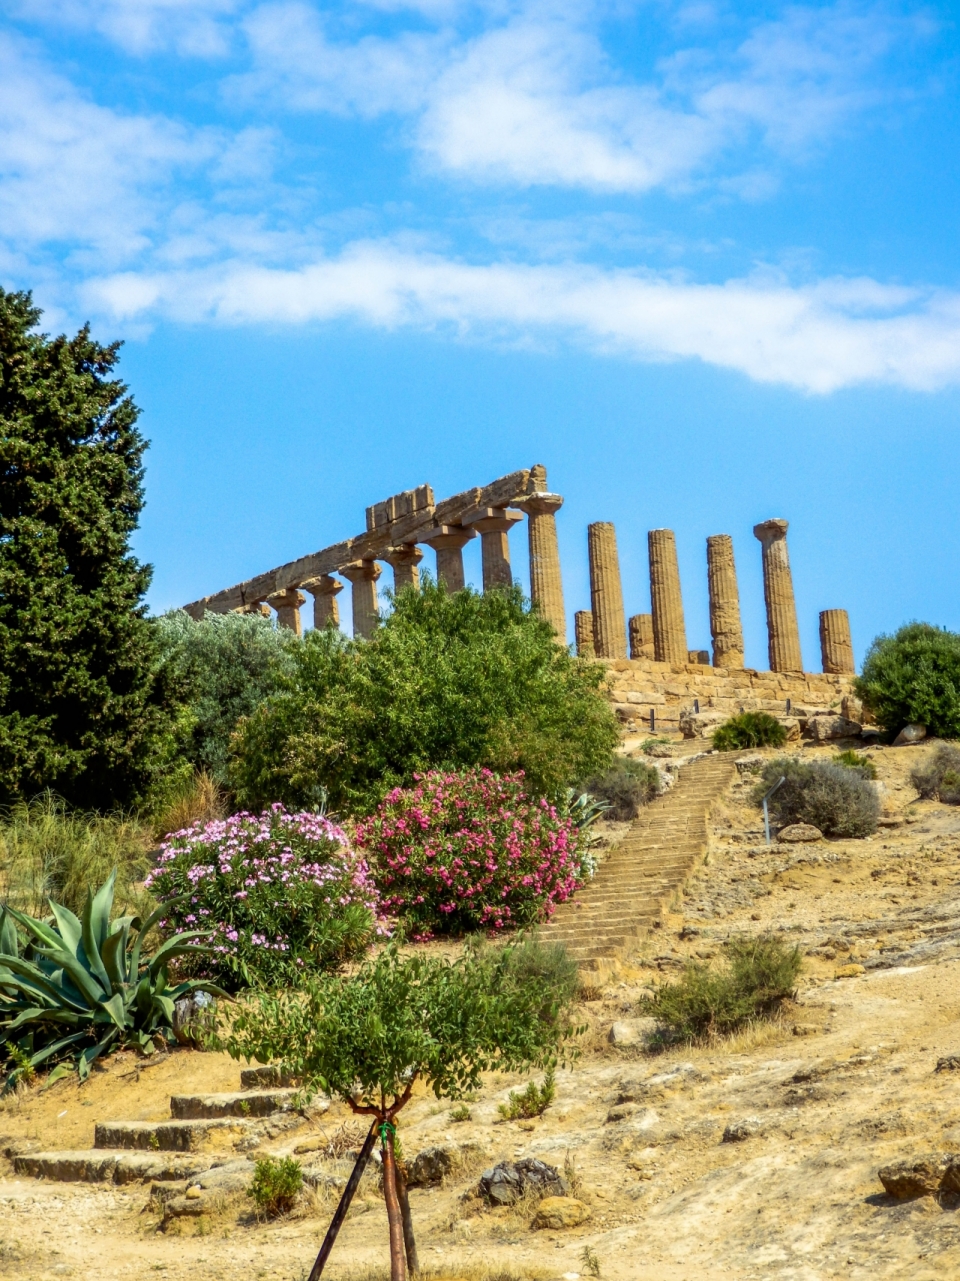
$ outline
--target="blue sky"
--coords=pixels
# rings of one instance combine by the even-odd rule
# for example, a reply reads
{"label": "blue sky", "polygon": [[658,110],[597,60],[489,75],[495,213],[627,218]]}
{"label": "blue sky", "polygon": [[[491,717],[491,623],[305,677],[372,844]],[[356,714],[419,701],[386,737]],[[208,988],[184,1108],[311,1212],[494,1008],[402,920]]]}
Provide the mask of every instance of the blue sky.
{"label": "blue sky", "polygon": [[[766,661],[756,520],[787,516],[807,667],[817,668],[817,610],[847,606],[859,657],[874,634],[915,616],[960,629],[957,417],[960,409],[960,129],[956,9],[946,4],[736,4],[631,0],[472,4],[438,0],[327,4],[234,0],[0,0],[0,284],[33,288],[51,330],[90,319],[99,338],[124,337],[123,370],[145,412],[149,501],[136,547],[155,567],[152,607],[171,607],[361,530],[365,505],[428,479],[442,495],[540,460],[567,502],[558,518],[568,612],[588,606],[585,524],[597,518],[617,522],[628,612],[648,609],[645,530],[665,525],[677,530],[690,645],[708,646],[704,538],[716,531],[735,536],[750,664]],[[526,564],[519,530],[512,538],[518,570]]]}

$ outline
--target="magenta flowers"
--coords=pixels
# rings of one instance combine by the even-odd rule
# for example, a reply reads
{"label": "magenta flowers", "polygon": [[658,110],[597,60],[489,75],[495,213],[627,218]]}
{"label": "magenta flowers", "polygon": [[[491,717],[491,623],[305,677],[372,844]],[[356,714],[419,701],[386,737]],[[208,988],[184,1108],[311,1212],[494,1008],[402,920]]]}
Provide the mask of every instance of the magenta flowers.
{"label": "magenta flowers", "polygon": [[172,900],[165,929],[201,928],[210,930],[209,951],[200,963],[204,974],[230,986],[287,984],[306,970],[329,969],[362,950],[378,929],[384,932],[377,891],[364,858],[352,849],[345,831],[317,813],[290,813],[277,803],[258,816],[242,813],[170,834],[162,846],[157,866],[146,881],[161,900]]}
{"label": "magenta flowers", "polygon": [[523,791],[523,774],[498,776],[486,769],[457,773],[432,772],[417,778],[415,787],[395,789],[387,795],[374,815],[357,826],[357,843],[368,855],[386,910],[395,913],[411,927],[416,937],[527,925],[550,917],[555,904],[569,897],[581,880],[577,828],[545,800],[533,801]]}

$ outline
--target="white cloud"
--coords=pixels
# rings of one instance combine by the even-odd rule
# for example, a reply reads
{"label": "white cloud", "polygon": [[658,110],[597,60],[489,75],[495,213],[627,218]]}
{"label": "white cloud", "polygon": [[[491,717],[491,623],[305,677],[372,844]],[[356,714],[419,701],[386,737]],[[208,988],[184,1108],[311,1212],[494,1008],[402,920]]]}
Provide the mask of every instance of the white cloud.
{"label": "white cloud", "polygon": [[224,21],[238,10],[241,0],[22,0],[13,7],[16,15],[32,22],[55,23],[98,32],[131,53],[142,55],[160,48],[171,48],[187,56],[218,57],[226,53],[230,44],[230,30]]}
{"label": "white cloud", "polygon": [[927,390],[960,381],[960,295],[889,287],[868,279],[828,280],[801,288],[762,274],[715,285],[669,279],[649,273],[566,266],[470,265],[426,254],[403,252],[388,244],[367,242],[349,246],[339,257],[322,259],[292,271],[230,263],[202,271],[150,275],[126,273],[89,281],[83,303],[112,318],[130,320],[165,316],[183,321],[211,321],[228,324],[299,324],[350,317],[377,327],[444,327],[517,341],[552,333],[597,350],[648,360],[694,359],[742,373],[752,379],[820,393],[870,381]]}

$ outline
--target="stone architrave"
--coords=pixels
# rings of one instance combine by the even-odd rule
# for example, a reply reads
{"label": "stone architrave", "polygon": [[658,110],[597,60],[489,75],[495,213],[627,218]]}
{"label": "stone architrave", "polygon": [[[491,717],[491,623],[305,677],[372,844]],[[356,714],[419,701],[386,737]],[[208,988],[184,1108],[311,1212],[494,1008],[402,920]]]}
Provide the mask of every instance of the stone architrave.
{"label": "stone architrave", "polygon": [[272,618],[272,611],[263,601],[250,602],[232,609],[228,612],[243,615],[253,615],[268,618]]}
{"label": "stone architrave", "polygon": [[628,621],[628,630],[631,659],[653,659],[655,651],[654,645],[653,619],[651,614],[638,614],[630,617]]}
{"label": "stone architrave", "polygon": [[707,537],[707,557],[711,636],[713,643],[713,667],[744,669],[744,648],[733,544],[730,535],[720,534]]}
{"label": "stone architrave", "polygon": [[381,558],[392,567],[394,574],[394,595],[408,586],[419,591],[419,564],[423,557],[423,552],[414,544],[407,544],[389,548]]}
{"label": "stone architrave", "polygon": [[508,535],[511,526],[522,519],[521,513],[501,508],[481,508],[476,512],[464,517],[464,525],[478,532],[481,537],[483,591],[487,592],[499,586],[510,586],[512,582]]}
{"label": "stone architrave", "polygon": [[321,630],[328,626],[340,627],[339,610],[336,596],[343,590],[344,584],[329,575],[322,575],[300,583],[301,588],[312,595],[314,604],[313,611],[314,629]]}
{"label": "stone architrave", "polygon": [[454,593],[465,588],[465,578],[462,553],[463,546],[476,535],[474,530],[460,526],[440,525],[421,540],[435,550],[437,559],[437,580],[444,583],[448,592]]}
{"label": "stone architrave", "polygon": [[753,532],[762,545],[762,560],[768,632],[768,646],[770,669],[776,672],[803,672],[796,607],[786,539],[788,521],[778,518],[772,518],[755,526]]}
{"label": "stone architrave", "polygon": [[353,631],[355,637],[370,638],[379,621],[379,613],[376,582],[382,571],[377,562],[371,559],[362,559],[340,567],[337,572],[352,584]]}
{"label": "stone architrave", "polygon": [[674,531],[667,529],[656,529],[648,532],[648,545],[655,660],[661,662],[684,664],[689,660]]}
{"label": "stone architrave", "polygon": [[300,608],[306,602],[306,598],[298,589],[291,588],[273,594],[267,598],[267,602],[277,613],[278,626],[291,630],[299,637],[302,633],[300,614]]}
{"label": "stone architrave", "polygon": [[564,500],[559,494],[538,491],[512,503],[527,514],[528,530],[531,604],[542,618],[552,626],[561,644],[566,644],[566,622],[555,515]]}
{"label": "stone architrave", "polygon": [[824,673],[840,674],[854,674],[855,668],[848,614],[844,609],[834,609],[821,612],[819,616],[822,666]]}
{"label": "stone architrave", "polygon": [[595,653],[598,658],[622,659],[627,657],[627,637],[615,529],[611,522],[596,522],[588,525],[588,547]]}
{"label": "stone architrave", "polygon": [[576,611],[574,617],[575,641],[576,652],[579,657],[590,658],[595,658],[593,627],[593,616],[591,610]]}

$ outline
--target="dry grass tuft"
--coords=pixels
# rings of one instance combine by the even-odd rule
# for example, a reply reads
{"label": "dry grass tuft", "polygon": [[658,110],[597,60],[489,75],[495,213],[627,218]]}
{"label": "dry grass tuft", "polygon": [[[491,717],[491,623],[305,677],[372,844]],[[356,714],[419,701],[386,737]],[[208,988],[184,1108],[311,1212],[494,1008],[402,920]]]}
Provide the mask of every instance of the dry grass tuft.
{"label": "dry grass tuft", "polygon": [[171,794],[154,819],[154,831],[158,839],[162,839],[169,834],[190,827],[193,823],[224,819],[227,815],[227,806],[225,798],[213,777],[207,771],[198,771],[177,790]]}

